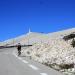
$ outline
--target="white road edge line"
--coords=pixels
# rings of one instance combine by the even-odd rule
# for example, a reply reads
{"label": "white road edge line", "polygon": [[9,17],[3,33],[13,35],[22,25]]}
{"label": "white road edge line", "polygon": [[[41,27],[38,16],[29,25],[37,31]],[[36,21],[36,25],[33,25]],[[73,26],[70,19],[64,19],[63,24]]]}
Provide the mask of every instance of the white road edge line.
{"label": "white road edge line", "polygon": [[29,63],[27,61],[22,59],[23,58],[18,57],[19,61],[20,60],[24,63]]}
{"label": "white road edge line", "polygon": [[18,57],[19,60],[22,60],[22,58]]}
{"label": "white road edge line", "polygon": [[14,53],[13,54],[15,57],[19,57]]}
{"label": "white road edge line", "polygon": [[39,73],[42,75],[49,75],[46,73]]}
{"label": "white road edge line", "polygon": [[18,57],[19,61],[20,60],[24,63],[29,63],[27,61],[22,59],[23,58]]}
{"label": "white road edge line", "polygon": [[15,53],[12,54],[24,63],[29,63],[25,60],[24,60],[16,55]]}
{"label": "white road edge line", "polygon": [[[29,63],[25,60],[24,60],[16,55],[15,53],[12,54],[24,63]],[[35,66],[30,64],[28,66],[35,70],[39,70],[40,69]]]}
{"label": "white road edge line", "polygon": [[27,63],[28,63],[26,60],[22,60],[22,62]]}
{"label": "white road edge line", "polygon": [[[24,63],[29,63],[25,60],[24,60],[16,55],[15,53],[12,54]],[[29,68],[30,67],[35,70],[39,70],[39,68],[33,65],[29,64]],[[40,75],[49,75],[46,73],[40,73]],[[7,54],[7,53],[6,52],[6,54]]]}
{"label": "white road edge line", "polygon": [[35,70],[39,70],[39,68],[35,66],[30,64],[29,67],[30,67]]}
{"label": "white road edge line", "polygon": [[29,63],[27,61],[22,59],[23,58],[18,57],[19,61],[20,60],[24,63]]}

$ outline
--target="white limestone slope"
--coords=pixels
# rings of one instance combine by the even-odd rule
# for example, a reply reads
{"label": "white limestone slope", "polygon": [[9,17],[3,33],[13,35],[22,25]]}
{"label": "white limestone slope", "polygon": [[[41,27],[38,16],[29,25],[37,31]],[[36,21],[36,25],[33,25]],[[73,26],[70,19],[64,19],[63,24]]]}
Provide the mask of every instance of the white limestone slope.
{"label": "white limestone slope", "polygon": [[[32,58],[34,60],[44,64],[49,65],[55,69],[60,70],[58,71],[63,71],[64,74],[71,75],[75,75],[75,68],[65,69],[61,69],[59,65],[64,64],[75,64],[75,49],[70,45],[72,40],[67,41],[67,42],[62,39],[63,37],[64,36],[69,34],[75,32],[75,28],[67,30],[64,31],[56,32],[52,34],[48,34],[47,33],[46,38],[45,37],[42,37],[42,38],[42,42],[35,43],[33,46],[26,49],[23,49],[22,51],[22,55],[28,56]],[[44,40],[43,38],[44,38],[45,38]],[[50,65],[51,64],[53,65]]]}

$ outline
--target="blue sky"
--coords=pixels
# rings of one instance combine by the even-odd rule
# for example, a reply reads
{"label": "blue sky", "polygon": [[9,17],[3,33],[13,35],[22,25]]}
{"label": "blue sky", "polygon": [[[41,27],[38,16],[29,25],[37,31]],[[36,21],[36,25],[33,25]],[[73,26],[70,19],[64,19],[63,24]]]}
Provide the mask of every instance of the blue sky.
{"label": "blue sky", "polygon": [[1,41],[11,38],[22,35],[22,34],[26,34],[27,33],[29,28],[32,28],[30,29],[34,32],[45,32],[43,33],[53,32],[66,29],[75,27],[75,0],[0,0],[0,36],[1,34],[0,38],[0,42]]}

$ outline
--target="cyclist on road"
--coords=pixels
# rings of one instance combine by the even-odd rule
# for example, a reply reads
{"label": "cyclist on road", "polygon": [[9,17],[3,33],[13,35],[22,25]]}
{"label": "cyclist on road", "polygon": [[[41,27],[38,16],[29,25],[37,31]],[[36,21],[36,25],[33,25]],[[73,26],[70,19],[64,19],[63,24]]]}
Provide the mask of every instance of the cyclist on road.
{"label": "cyclist on road", "polygon": [[18,52],[18,56],[21,55],[21,45],[22,44],[18,43],[17,48]]}

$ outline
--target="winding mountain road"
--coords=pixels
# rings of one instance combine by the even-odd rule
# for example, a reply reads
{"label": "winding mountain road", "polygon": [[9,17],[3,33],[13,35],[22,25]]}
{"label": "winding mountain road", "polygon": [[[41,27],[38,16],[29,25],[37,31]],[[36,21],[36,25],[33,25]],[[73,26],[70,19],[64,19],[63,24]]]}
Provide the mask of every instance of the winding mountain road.
{"label": "winding mountain road", "polygon": [[8,48],[4,49],[0,49],[0,75],[62,75],[62,74],[56,71],[41,64],[37,62],[33,62],[35,61],[28,59],[30,58],[24,57],[19,57],[12,52],[17,49],[15,48]]}

